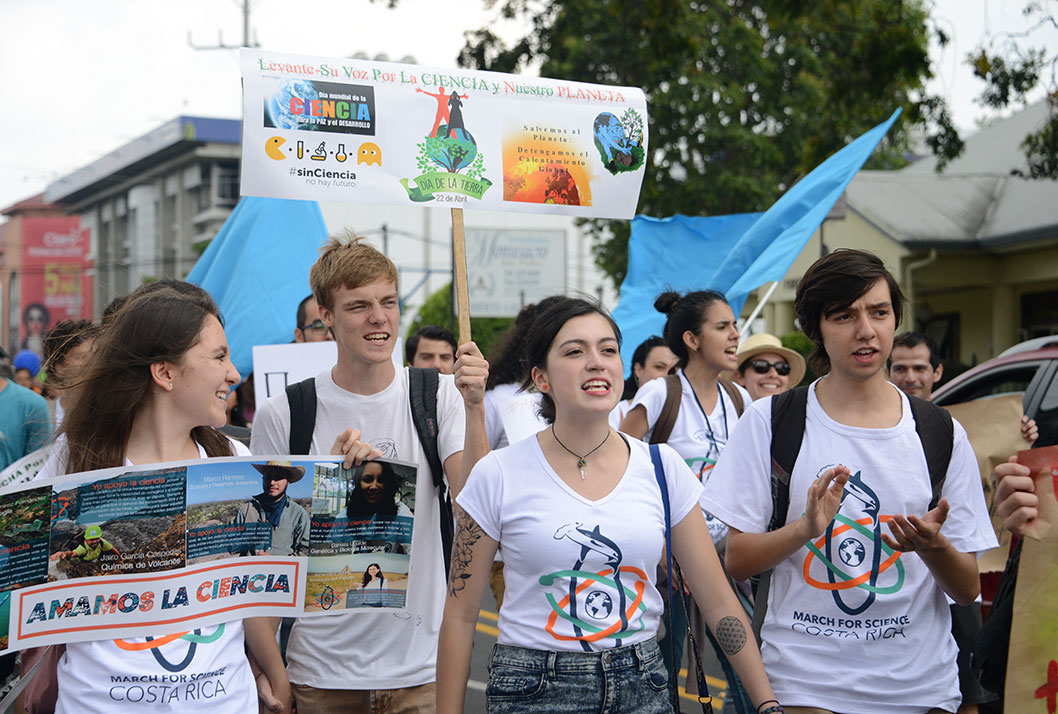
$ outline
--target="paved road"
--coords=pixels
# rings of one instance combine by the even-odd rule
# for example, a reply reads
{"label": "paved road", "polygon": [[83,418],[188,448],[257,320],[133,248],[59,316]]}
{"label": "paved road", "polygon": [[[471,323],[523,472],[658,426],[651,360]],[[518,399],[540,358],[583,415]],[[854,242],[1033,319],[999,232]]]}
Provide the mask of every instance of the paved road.
{"label": "paved road", "polygon": [[[491,592],[487,592],[479,615],[472,656],[471,671],[464,710],[465,714],[484,714],[486,710],[484,693],[487,680],[487,664],[492,647],[499,634],[495,602]],[[714,697],[713,706],[715,712],[721,712],[726,685],[721,669],[712,654],[711,649],[706,642],[705,647],[709,652],[703,652],[703,668],[707,677],[707,683]],[[697,698],[687,695],[682,685],[680,689],[683,700],[683,709],[688,712],[698,712]],[[686,682],[686,668],[681,673],[680,682]],[[685,652],[684,663],[689,660]]]}

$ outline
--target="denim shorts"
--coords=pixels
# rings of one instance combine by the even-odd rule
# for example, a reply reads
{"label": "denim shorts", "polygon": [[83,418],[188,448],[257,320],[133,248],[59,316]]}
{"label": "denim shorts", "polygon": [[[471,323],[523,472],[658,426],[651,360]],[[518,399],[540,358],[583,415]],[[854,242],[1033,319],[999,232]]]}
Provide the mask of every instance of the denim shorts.
{"label": "denim shorts", "polygon": [[530,712],[545,712],[549,714],[584,714],[589,711],[604,714],[672,714],[673,708],[668,692],[666,672],[656,640],[652,638],[641,643],[597,652],[554,652],[497,644],[493,648],[489,666],[489,676],[486,692],[488,714],[522,714]]}

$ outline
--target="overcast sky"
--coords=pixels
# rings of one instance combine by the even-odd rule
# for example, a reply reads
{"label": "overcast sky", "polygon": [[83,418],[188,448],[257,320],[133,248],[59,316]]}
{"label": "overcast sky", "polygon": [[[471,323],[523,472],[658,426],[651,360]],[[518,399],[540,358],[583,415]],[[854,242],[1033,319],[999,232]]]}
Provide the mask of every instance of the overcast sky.
{"label": "overcast sky", "polygon": [[[181,114],[238,118],[241,110],[240,77],[236,50],[199,51],[188,46],[188,32],[197,45],[216,45],[220,30],[226,44],[238,44],[242,38],[242,0],[0,0],[0,75],[3,79],[3,111],[0,115],[0,208],[42,191],[47,184]],[[454,68],[464,31],[482,26],[498,14],[484,9],[478,0],[402,0],[397,10],[387,10],[384,2],[361,0],[253,0],[251,21],[261,46],[270,50],[336,57],[364,52],[373,58],[383,53],[396,62],[410,55],[423,65]],[[1020,12],[1025,0],[935,0],[934,18],[954,39],[943,52],[934,48],[938,77],[934,88],[950,100],[959,128],[971,130],[976,119],[987,114],[972,101],[981,88],[964,63],[965,56],[989,34],[1026,27]],[[1039,35],[1053,53],[1058,46],[1058,31]]]}

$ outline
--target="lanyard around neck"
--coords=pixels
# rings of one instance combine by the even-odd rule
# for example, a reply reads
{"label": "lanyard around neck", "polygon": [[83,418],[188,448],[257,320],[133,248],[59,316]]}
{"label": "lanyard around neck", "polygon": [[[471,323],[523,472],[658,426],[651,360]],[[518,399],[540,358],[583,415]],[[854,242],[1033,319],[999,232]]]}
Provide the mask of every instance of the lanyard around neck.
{"label": "lanyard around neck", "polygon": [[[686,379],[696,403],[706,423],[708,432],[708,438],[712,447],[718,457],[721,450],[716,440],[715,435],[708,416],[703,407],[689,379],[684,372],[682,376]],[[718,381],[717,386],[718,398],[721,408],[724,426],[725,444],[729,437],[729,430],[726,411],[726,405],[724,402],[722,389]]]}

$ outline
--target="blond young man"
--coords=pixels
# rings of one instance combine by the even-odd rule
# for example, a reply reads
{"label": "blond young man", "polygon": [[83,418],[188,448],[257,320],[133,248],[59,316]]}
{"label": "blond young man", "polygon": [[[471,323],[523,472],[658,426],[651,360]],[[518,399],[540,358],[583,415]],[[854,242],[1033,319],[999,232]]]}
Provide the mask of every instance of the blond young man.
{"label": "blond young man", "polygon": [[[287,649],[288,670],[298,711],[319,714],[356,711],[433,712],[438,635],[445,591],[438,507],[432,475],[415,430],[409,404],[408,368],[396,370],[391,357],[397,338],[399,311],[396,267],[384,254],[358,239],[331,239],[310,271],[310,282],[321,316],[339,348],[337,365],[316,377],[317,411],[310,453],[344,455],[346,466],[379,456],[417,463],[417,504],[410,570],[415,585],[407,591],[407,610],[362,612],[342,618],[306,618],[295,623]],[[437,394],[438,448],[450,490],[457,495],[475,462],[488,451],[484,422],[483,397],[488,365],[473,342],[459,346],[454,376],[441,376]],[[290,410],[285,392],[270,399],[258,412],[250,447],[256,454],[285,454],[289,450]]]}

